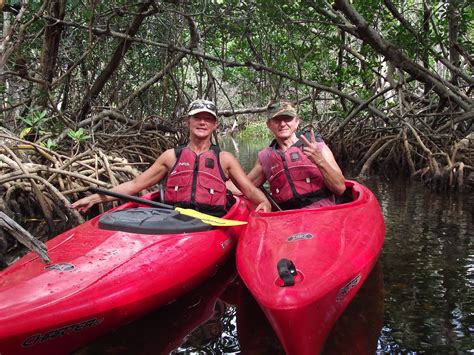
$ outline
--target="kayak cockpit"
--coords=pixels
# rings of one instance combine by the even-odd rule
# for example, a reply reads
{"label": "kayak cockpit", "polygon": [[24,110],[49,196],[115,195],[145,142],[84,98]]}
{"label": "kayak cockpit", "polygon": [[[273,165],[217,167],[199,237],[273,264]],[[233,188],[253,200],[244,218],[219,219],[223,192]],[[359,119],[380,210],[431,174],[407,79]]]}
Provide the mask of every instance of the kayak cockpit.
{"label": "kayak cockpit", "polygon": [[360,196],[361,192],[359,187],[354,185],[351,181],[346,181],[346,188],[343,194],[335,198],[336,205],[345,204],[356,201]]}
{"label": "kayak cockpit", "polygon": [[99,220],[99,229],[114,230],[140,234],[173,234],[198,232],[211,230],[212,226],[192,217],[181,214],[174,210],[155,208],[129,208],[131,209],[118,210],[102,215]]}

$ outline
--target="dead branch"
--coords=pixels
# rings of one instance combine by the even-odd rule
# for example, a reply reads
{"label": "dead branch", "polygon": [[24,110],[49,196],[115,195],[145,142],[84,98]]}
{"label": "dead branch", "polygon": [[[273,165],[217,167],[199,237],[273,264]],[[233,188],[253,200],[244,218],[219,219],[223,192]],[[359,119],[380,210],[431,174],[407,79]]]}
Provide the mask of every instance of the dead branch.
{"label": "dead branch", "polygon": [[18,241],[29,249],[37,253],[41,257],[44,262],[49,263],[50,259],[48,254],[46,245],[39,240],[34,237],[26,230],[0,210],[0,227],[8,231],[10,235],[14,236]]}

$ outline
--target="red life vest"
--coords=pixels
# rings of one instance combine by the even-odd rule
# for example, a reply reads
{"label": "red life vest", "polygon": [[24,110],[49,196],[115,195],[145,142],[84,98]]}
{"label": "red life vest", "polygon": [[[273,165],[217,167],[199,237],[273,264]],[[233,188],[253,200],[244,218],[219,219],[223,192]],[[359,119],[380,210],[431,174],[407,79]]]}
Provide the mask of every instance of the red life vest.
{"label": "red life vest", "polygon": [[209,151],[198,155],[187,147],[179,147],[175,148],[176,162],[167,178],[165,189],[164,199],[165,203],[177,205],[181,207],[197,209],[197,210],[218,215],[222,215],[227,211],[226,178],[221,166],[219,158],[220,147],[212,145]]}
{"label": "red life vest", "polygon": [[[304,207],[319,200],[331,196],[331,192],[325,187],[322,174],[318,167],[303,153],[302,148],[304,145],[303,141],[299,140],[285,152],[278,150],[276,140],[274,140],[270,146],[258,153],[258,158],[263,169],[265,176],[269,183],[272,196],[282,209],[292,209]],[[322,141],[321,136],[316,136],[317,140]]]}

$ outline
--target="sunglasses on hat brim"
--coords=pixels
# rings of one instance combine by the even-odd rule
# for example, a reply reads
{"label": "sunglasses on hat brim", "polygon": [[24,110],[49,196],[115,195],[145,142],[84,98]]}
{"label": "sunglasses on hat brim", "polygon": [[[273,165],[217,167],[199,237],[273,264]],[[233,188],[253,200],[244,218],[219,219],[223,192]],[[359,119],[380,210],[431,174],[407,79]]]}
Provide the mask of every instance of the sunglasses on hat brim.
{"label": "sunglasses on hat brim", "polygon": [[190,106],[188,111],[193,111],[193,110],[206,108],[214,112],[217,112],[217,108],[216,105],[210,102],[195,102]]}

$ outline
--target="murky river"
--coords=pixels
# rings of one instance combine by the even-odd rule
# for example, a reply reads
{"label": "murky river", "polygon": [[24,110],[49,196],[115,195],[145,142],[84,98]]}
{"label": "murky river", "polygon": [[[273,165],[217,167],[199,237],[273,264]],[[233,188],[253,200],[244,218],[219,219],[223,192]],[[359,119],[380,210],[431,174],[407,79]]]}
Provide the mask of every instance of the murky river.
{"label": "murky river", "polygon": [[[337,323],[328,339],[324,354],[474,354],[474,194],[434,194],[418,183],[383,178],[371,178],[360,182],[369,187],[375,194],[382,208],[386,224],[386,240],[379,262],[347,310]],[[182,299],[151,314],[129,326],[119,329],[79,352],[83,354],[101,353],[116,354],[276,354],[283,353],[276,337],[258,306],[238,279],[232,260],[215,277]],[[256,151],[262,148],[263,143],[245,144],[227,140],[221,143],[224,149],[235,153],[247,172],[253,166]]]}

